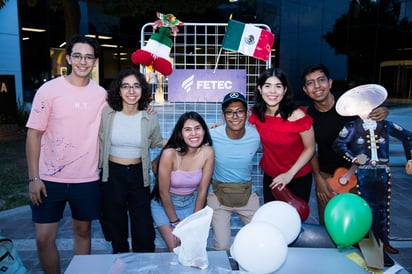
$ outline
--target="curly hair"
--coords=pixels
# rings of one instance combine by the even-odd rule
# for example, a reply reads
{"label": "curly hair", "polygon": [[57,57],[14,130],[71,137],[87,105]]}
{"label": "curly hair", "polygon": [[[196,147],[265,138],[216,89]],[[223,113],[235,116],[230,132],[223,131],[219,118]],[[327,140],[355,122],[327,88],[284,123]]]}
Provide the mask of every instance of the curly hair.
{"label": "curly hair", "polygon": [[121,70],[116,77],[111,83],[108,91],[107,102],[111,108],[117,111],[122,111],[123,107],[123,100],[120,94],[120,88],[122,84],[123,79],[128,76],[133,75],[136,77],[141,87],[141,97],[138,103],[138,110],[143,110],[147,108],[152,100],[152,96],[151,91],[144,75],[135,69],[133,68],[129,68]]}
{"label": "curly hair", "polygon": [[262,72],[259,76],[256,87],[255,92],[255,102],[252,109],[252,112],[256,113],[259,120],[263,122],[265,121],[265,115],[267,108],[266,102],[264,100],[258,88],[262,88],[265,83],[267,79],[273,76],[279,79],[282,83],[283,87],[287,89],[285,94],[281,101],[280,101],[278,110],[276,111],[275,115],[280,114],[283,120],[287,120],[290,115],[297,109],[297,105],[293,102],[293,94],[291,88],[288,84],[287,74],[282,70],[278,68],[271,68]]}

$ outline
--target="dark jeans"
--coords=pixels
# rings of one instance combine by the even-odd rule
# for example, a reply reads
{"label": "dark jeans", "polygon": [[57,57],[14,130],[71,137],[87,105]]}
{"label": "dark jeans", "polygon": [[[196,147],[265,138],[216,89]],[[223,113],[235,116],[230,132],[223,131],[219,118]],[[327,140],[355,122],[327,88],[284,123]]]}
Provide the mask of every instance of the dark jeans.
{"label": "dark jeans", "polygon": [[[287,185],[292,193],[297,196],[303,199],[307,202],[309,202],[312,184],[312,171],[307,174],[297,178],[293,178],[289,184],[287,184]],[[264,173],[263,183],[263,187],[264,203],[270,202],[275,200],[274,195],[273,197],[271,189],[269,186],[274,178]]]}
{"label": "dark jeans", "polygon": [[371,209],[372,215],[372,223],[371,228],[376,238],[381,240],[385,244],[389,244],[390,218],[389,210],[390,212],[390,200],[391,178],[390,169],[385,166],[360,166],[357,170],[358,189],[361,197],[367,202]]}
{"label": "dark jeans", "polygon": [[154,252],[155,248],[154,239],[155,241],[155,232],[151,213],[150,200],[150,186],[144,187],[142,169],[142,164],[132,165],[127,166],[109,162],[109,178],[108,182],[103,182],[102,191],[103,189],[103,217],[112,243],[113,253],[129,252],[128,234],[129,228],[128,217],[130,217],[130,232],[133,252]]}

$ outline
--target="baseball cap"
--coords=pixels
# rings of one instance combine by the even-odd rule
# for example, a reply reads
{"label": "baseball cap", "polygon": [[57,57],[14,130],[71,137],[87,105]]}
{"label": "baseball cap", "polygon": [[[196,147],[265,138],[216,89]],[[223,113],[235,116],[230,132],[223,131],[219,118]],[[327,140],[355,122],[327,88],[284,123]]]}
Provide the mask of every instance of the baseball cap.
{"label": "baseball cap", "polygon": [[243,103],[246,109],[247,107],[247,101],[244,95],[238,92],[231,92],[227,94],[226,94],[222,102],[222,109],[226,108],[230,103],[238,101]]}

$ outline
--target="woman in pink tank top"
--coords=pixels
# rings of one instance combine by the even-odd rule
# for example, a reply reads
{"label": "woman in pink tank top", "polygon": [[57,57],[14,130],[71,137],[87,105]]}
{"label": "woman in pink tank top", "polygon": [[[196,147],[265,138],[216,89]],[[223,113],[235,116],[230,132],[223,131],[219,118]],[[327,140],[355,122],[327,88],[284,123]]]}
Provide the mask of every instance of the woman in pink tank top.
{"label": "woman in pink tank top", "polygon": [[214,165],[214,152],[212,146],[212,142],[207,125],[201,115],[192,111],[182,114],[177,122],[170,138],[160,154],[157,167],[156,182],[152,194],[151,208],[155,226],[158,229],[170,252],[179,244],[179,240],[172,233],[173,230],[180,221],[197,211],[204,208]]}

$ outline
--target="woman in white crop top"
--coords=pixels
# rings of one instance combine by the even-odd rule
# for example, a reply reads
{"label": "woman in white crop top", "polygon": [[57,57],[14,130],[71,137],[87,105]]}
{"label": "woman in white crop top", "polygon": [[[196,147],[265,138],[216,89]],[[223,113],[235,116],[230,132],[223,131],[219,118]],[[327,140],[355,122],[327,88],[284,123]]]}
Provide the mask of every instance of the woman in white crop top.
{"label": "woman in white crop top", "polygon": [[212,146],[212,142],[207,125],[201,115],[193,111],[182,114],[176,124],[171,136],[166,145],[161,152],[157,170],[156,182],[152,194],[151,208],[155,225],[158,229],[170,252],[179,244],[179,240],[172,234],[174,227],[182,220],[195,212],[204,208],[214,165],[214,152]]}
{"label": "woman in white crop top", "polygon": [[146,110],[151,100],[151,92],[148,84],[143,74],[134,69],[126,69],[121,71],[113,81],[108,92],[108,105],[103,111],[99,136],[101,141],[100,156],[100,166],[102,170],[103,213],[102,226],[106,238],[112,242],[113,253],[130,252],[128,240],[129,232],[129,219],[130,225],[132,252],[155,252],[155,234],[150,205],[150,181],[149,176],[150,158],[149,149],[162,147],[163,142],[156,114],[148,114]]}

